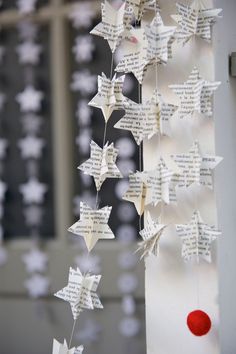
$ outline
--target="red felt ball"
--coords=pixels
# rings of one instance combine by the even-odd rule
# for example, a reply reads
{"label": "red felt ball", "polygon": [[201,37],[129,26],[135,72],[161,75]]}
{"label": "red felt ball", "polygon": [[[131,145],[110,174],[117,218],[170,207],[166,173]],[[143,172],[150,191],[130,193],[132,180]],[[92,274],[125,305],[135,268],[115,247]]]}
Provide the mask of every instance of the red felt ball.
{"label": "red felt ball", "polygon": [[195,310],[188,315],[187,320],[187,324],[190,331],[196,336],[201,336],[205,335],[210,331],[211,327],[211,320],[209,316],[204,312],[200,310]]}

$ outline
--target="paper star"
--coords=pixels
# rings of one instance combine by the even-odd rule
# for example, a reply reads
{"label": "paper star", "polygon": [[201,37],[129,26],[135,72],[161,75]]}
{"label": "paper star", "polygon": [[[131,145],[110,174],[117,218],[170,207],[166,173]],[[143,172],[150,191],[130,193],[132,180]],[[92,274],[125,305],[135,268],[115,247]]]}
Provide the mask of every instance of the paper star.
{"label": "paper star", "polygon": [[84,203],[82,201],[80,204],[80,220],[71,226],[68,231],[74,233],[72,234],[78,235],[84,237],[85,242],[89,252],[91,251],[99,239],[112,239],[115,237],[112,231],[108,225],[108,221],[111,213],[112,207],[107,206],[100,209],[96,209],[94,210]]}
{"label": "paper star", "polygon": [[7,189],[7,185],[2,181],[0,179],[0,203],[1,203],[3,202],[5,198],[5,194]]}
{"label": "paper star", "polygon": [[78,267],[76,270],[70,268],[69,274],[68,285],[53,295],[65,301],[69,302],[71,307],[73,316],[76,321],[83,309],[88,309],[92,310],[96,308],[102,309],[103,307],[99,298],[96,292],[98,286],[102,275],[94,275],[86,274],[84,277]]}
{"label": "paper star", "polygon": [[38,133],[43,122],[43,118],[34,114],[28,114],[22,117],[22,121],[23,129],[26,134],[31,134],[35,135]]}
{"label": "paper star", "polygon": [[159,252],[159,242],[162,235],[167,226],[168,225],[160,224],[157,222],[153,221],[149,212],[147,214],[146,226],[140,233],[140,234],[143,239],[143,241],[139,243],[139,247],[137,251],[141,251],[143,252],[141,258],[141,259],[145,257],[150,256],[150,254],[157,256]]}
{"label": "paper star", "polygon": [[37,298],[42,297],[48,295],[48,293],[50,282],[49,278],[41,275],[40,274],[36,274],[31,277],[32,278],[27,279],[24,283],[25,286],[28,291],[29,295],[33,298]]}
{"label": "paper star", "polygon": [[157,1],[158,0],[125,0],[127,6],[131,6],[133,9],[135,16],[138,21],[140,21],[143,16],[144,12],[145,12],[148,10],[158,10],[160,9],[158,4]]}
{"label": "paper star", "polygon": [[18,8],[20,13],[23,14],[28,14],[34,11],[35,11],[36,5],[37,0],[17,0],[16,4]]}
{"label": "paper star", "polygon": [[23,184],[20,185],[19,189],[23,196],[23,202],[26,204],[34,204],[32,203],[40,204],[44,202],[44,196],[48,189],[47,185],[39,182],[36,178],[30,178],[27,183]]}
{"label": "paper star", "polygon": [[96,14],[93,8],[90,3],[89,3],[83,2],[85,3],[76,4],[74,5],[70,14],[69,15],[69,19],[71,19],[72,23],[74,28],[78,29],[83,28],[87,28],[91,26],[93,21],[93,19],[96,15]]}
{"label": "paper star", "polygon": [[45,143],[44,139],[39,138],[35,136],[27,136],[23,139],[20,139],[18,143],[18,145],[21,151],[21,155],[23,159],[25,159],[32,158],[37,159],[41,158],[42,154],[42,150],[45,145]]}
{"label": "paper star", "polygon": [[87,35],[79,35],[81,36],[77,36],[75,40],[75,44],[72,49],[73,54],[74,53],[76,61],[79,63],[88,62],[92,60],[92,56],[94,49],[95,51],[95,46],[91,37]]}
{"label": "paper star", "polygon": [[41,107],[41,102],[44,96],[42,92],[40,91],[35,90],[35,88],[31,86],[27,86],[24,90],[24,91],[18,94],[17,93],[16,100],[20,106],[20,110],[23,112],[31,112],[29,111],[35,112],[39,111]]}
{"label": "paper star", "polygon": [[147,59],[149,63],[167,63],[169,56],[169,42],[173,43],[172,39],[176,29],[176,27],[170,26],[164,26],[162,19],[159,13],[157,13],[150,25],[147,25],[145,30],[148,42],[147,55]]}
{"label": "paper star", "polygon": [[23,212],[24,213],[26,225],[30,226],[31,227],[38,226],[41,224],[43,215],[43,209],[40,207],[36,205],[32,205],[24,209]]}
{"label": "paper star", "polygon": [[38,272],[42,272],[46,271],[48,260],[48,256],[43,252],[36,248],[33,248],[27,253],[22,256],[22,259],[26,267],[27,272],[31,273]]}
{"label": "paper star", "polygon": [[211,188],[212,190],[213,186],[212,171],[222,160],[221,157],[210,155],[202,155],[200,152],[199,144],[196,140],[188,153],[180,154],[171,156],[180,169],[182,173],[178,176],[178,180],[176,182],[179,187],[189,187],[191,184],[196,183],[205,187]]}
{"label": "paper star", "polygon": [[78,91],[83,95],[89,95],[94,92],[96,91],[96,82],[97,80],[96,75],[92,75],[88,70],[81,70],[83,71],[78,71],[73,73],[72,80],[71,89],[74,91]]}
{"label": "paper star", "polygon": [[144,182],[144,172],[137,172],[129,175],[129,188],[125,194],[123,198],[125,200],[134,203],[136,209],[138,214],[141,215],[143,214],[145,208],[146,192],[147,192],[146,185]]}
{"label": "paper star", "polygon": [[31,41],[27,41],[17,46],[16,51],[19,56],[19,63],[24,64],[30,64],[35,65],[39,63],[39,60],[40,54],[42,51],[42,46],[34,43]]}
{"label": "paper star", "polygon": [[83,273],[88,273],[93,272],[91,273],[97,274],[101,272],[101,257],[100,257],[97,255],[87,254],[83,254],[85,255],[80,255],[75,258],[75,262],[78,267],[79,265],[79,267]]}
{"label": "paper star", "polygon": [[95,183],[97,191],[99,191],[104,181],[108,178],[121,178],[122,176],[115,163],[118,155],[118,150],[114,148],[114,143],[108,146],[108,142],[104,147],[105,148],[100,148],[93,140],[91,143],[91,157],[81,165],[78,168],[86,174],[93,176]]}
{"label": "paper star", "polygon": [[96,96],[89,102],[89,105],[95,107],[99,108],[102,110],[105,121],[107,122],[113,112],[113,111],[117,110],[124,109],[124,97],[122,93],[123,84],[124,84],[125,77],[124,75],[117,78],[114,76],[112,80],[106,77],[107,76],[102,72],[102,76],[98,76],[98,92]]}
{"label": "paper star", "polygon": [[0,138],[0,160],[3,160],[6,156],[6,152],[8,145],[8,141],[6,139],[2,138]]}
{"label": "paper star", "polygon": [[[76,216],[80,215],[80,202],[82,201],[89,205],[90,206],[94,206],[96,203],[96,195],[92,194],[90,190],[86,190],[88,191],[84,191],[81,195],[73,197],[74,209],[74,213]],[[84,183],[83,179],[82,181],[82,185]],[[85,187],[91,187],[89,186],[91,185],[87,186]]]}
{"label": "paper star", "polygon": [[184,44],[190,40],[195,35],[207,41],[210,41],[212,37],[212,32],[211,30],[213,25],[216,21],[216,19],[220,17],[219,15],[223,9],[214,9],[212,8],[208,9],[204,8],[199,0],[195,0],[190,6],[179,3],[176,4],[178,12],[177,15],[170,16],[179,24],[179,28],[176,32],[176,36],[177,40],[183,42]]}
{"label": "paper star", "polygon": [[199,262],[199,257],[211,263],[211,243],[218,238],[217,237],[221,235],[221,232],[216,229],[215,226],[210,226],[204,223],[203,222],[201,217],[199,211],[195,211],[189,224],[184,224],[176,225],[176,230],[178,235],[181,239],[183,244],[182,245],[182,257],[187,261],[191,259],[196,257]]}
{"label": "paper star", "polygon": [[66,341],[65,339],[63,344],[62,344],[55,339],[53,341],[53,349],[52,354],[82,354],[84,349],[84,347],[82,345],[76,348],[75,347],[70,349],[69,349]]}
{"label": "paper star", "polygon": [[5,248],[0,245],[0,267],[4,266],[7,262],[8,258],[8,254]]}
{"label": "paper star", "polygon": [[178,112],[181,119],[188,115],[192,115],[195,111],[201,114],[208,116],[212,116],[213,112],[212,105],[212,95],[217,89],[221,83],[219,82],[210,82],[202,79],[196,66],[191,73],[188,80],[182,84],[169,85],[169,88],[173,90],[179,97],[180,101],[180,107]]}

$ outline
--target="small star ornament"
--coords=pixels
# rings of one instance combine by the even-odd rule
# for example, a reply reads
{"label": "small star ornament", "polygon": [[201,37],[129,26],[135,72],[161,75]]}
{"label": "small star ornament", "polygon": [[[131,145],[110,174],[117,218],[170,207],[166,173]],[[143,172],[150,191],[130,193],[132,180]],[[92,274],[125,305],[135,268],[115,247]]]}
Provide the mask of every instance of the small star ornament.
{"label": "small star ornament", "polygon": [[78,267],[77,269],[70,268],[69,274],[68,285],[53,295],[65,301],[69,302],[72,310],[73,318],[76,320],[84,309],[88,309],[92,310],[96,308],[102,309],[103,307],[99,298],[96,292],[98,286],[102,275],[93,275],[89,274],[83,275]]}
{"label": "small star ornament", "polygon": [[43,297],[44,296],[48,295],[49,288],[50,284],[50,281],[48,277],[38,274],[33,274],[31,278],[27,279],[24,283],[25,286],[28,292],[30,297],[35,298]]}
{"label": "small star ornament", "polygon": [[31,136],[29,135],[24,138],[25,139],[20,139],[18,143],[18,145],[20,149],[22,158],[25,159],[27,159],[32,158],[37,159],[41,158],[42,154],[42,150],[45,144],[45,143],[44,139],[39,138],[35,136]]}
{"label": "small star ornament", "polygon": [[151,10],[158,11],[160,10],[157,0],[125,0],[127,6],[131,6],[134,12],[136,18],[139,22],[142,19],[143,15],[147,10]]}
{"label": "small star ornament", "polygon": [[35,11],[36,5],[36,4],[38,0],[17,0],[16,4],[18,9],[20,13],[25,15],[29,14],[34,11]]}
{"label": "small star ornament", "polygon": [[46,253],[43,252],[36,248],[33,248],[27,253],[22,256],[22,259],[26,267],[26,271],[29,273],[40,272],[45,272],[47,268],[48,258],[46,254]]}
{"label": "small star ornament", "polygon": [[95,92],[96,90],[96,79],[97,81],[96,75],[92,75],[88,70],[80,70],[82,71],[77,71],[73,73],[72,78],[71,88],[73,91],[77,91],[79,92],[84,96],[89,95]]}
{"label": "small star ornament", "polygon": [[30,227],[36,227],[40,226],[41,222],[42,222],[43,214],[44,213],[43,208],[37,205],[31,205],[29,206],[24,208],[23,213],[24,213],[26,225]]}
{"label": "small star ornament", "polygon": [[36,178],[33,177],[29,179],[27,183],[20,185],[19,189],[23,196],[23,202],[26,204],[42,204],[44,201],[45,193],[46,193],[48,189],[47,185],[39,182]]}
{"label": "small star ornament", "polygon": [[44,97],[43,93],[42,92],[37,90],[33,87],[31,86],[27,86],[24,90],[23,92],[19,93],[16,97],[16,101],[19,103],[21,112],[25,113],[30,112],[36,112],[40,110],[41,108],[42,101]]}
{"label": "small star ornament", "polygon": [[26,64],[37,65],[39,62],[40,55],[42,51],[42,46],[32,42],[33,41],[26,41],[28,42],[23,42],[23,43],[17,46],[16,50],[19,57],[19,63],[22,64]]}
{"label": "small star ornament", "polygon": [[147,190],[146,184],[144,182],[144,172],[140,172],[138,171],[135,173],[133,173],[129,175],[129,187],[124,196],[123,197],[124,200],[134,203],[136,209],[138,214],[141,216],[143,214],[145,207],[146,196]]}
{"label": "small star ornament", "polygon": [[95,51],[95,46],[91,37],[87,35],[80,35],[82,36],[77,36],[75,40],[75,44],[72,49],[72,51],[74,54],[75,58],[78,63],[90,62],[92,60],[94,49]]}
{"label": "small star ornament", "polygon": [[52,354],[82,354],[84,349],[84,347],[82,345],[76,348],[75,347],[70,349],[68,347],[66,340],[64,340],[64,343],[59,343],[55,338],[53,341],[53,347]]}
{"label": "small star ornament", "polygon": [[222,233],[218,230],[217,230],[215,226],[210,226],[204,223],[199,212],[200,211],[195,211],[189,224],[184,224],[176,225],[176,230],[178,235],[182,241],[182,256],[185,261],[189,261],[193,258],[199,262],[200,257],[201,258],[210,263],[211,261],[211,246],[212,242],[218,238]]}
{"label": "small star ornament", "polygon": [[89,28],[92,24],[93,20],[96,15],[96,13],[90,3],[82,2],[83,3],[75,4],[72,9],[72,10],[69,15],[69,18],[72,22],[73,27],[77,29],[84,28]]}
{"label": "small star ornament", "polygon": [[84,239],[89,253],[93,248],[99,239],[112,239],[115,237],[112,231],[108,225],[108,221],[111,213],[112,207],[107,206],[100,209],[95,209],[95,210],[91,208],[87,205],[81,201],[80,206],[80,220],[70,227],[68,231],[76,235],[82,236]]}

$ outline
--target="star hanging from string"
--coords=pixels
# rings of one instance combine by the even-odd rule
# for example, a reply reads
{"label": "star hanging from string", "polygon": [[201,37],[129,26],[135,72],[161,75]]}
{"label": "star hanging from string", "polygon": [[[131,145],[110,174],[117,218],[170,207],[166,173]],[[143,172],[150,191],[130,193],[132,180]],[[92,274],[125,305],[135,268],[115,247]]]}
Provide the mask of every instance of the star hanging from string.
{"label": "star hanging from string", "polygon": [[124,200],[134,203],[136,209],[138,214],[141,215],[143,214],[145,207],[146,196],[147,188],[146,190],[146,185],[144,182],[144,172],[140,172],[138,171],[135,173],[133,173],[129,175],[129,187],[124,196],[123,197]]}
{"label": "star hanging from string", "polygon": [[20,13],[25,15],[30,13],[34,11],[35,11],[37,0],[17,0],[16,5],[17,3],[17,7]]}
{"label": "star hanging from string", "polygon": [[167,226],[154,221],[153,220],[149,212],[148,211],[147,216],[146,225],[144,229],[140,231],[140,234],[143,239],[143,241],[138,244],[139,247],[137,251],[142,251],[141,259],[151,255],[157,256],[159,252],[159,242]]}
{"label": "star hanging from string", "polygon": [[74,320],[76,320],[84,309],[88,309],[92,310],[96,308],[102,309],[103,307],[99,298],[96,292],[98,286],[102,275],[93,275],[89,274],[83,275],[78,267],[76,269],[70,268],[69,274],[68,285],[53,295],[65,301],[68,301],[70,304]]}
{"label": "star hanging from string", "polygon": [[116,74],[111,81],[103,72],[102,76],[98,76],[98,92],[96,95],[89,103],[90,106],[96,107],[101,109],[105,120],[107,122],[113,112],[113,111],[117,110],[124,109],[124,97],[122,93],[122,90],[125,78],[125,74],[117,78]]}
{"label": "star hanging from string", "polygon": [[39,159],[42,155],[42,150],[45,145],[45,143],[44,139],[39,138],[35,136],[31,136],[29,135],[24,138],[19,140],[18,145],[21,151],[21,155],[23,159],[33,158],[35,159]]}
{"label": "star hanging from string", "polygon": [[109,220],[112,208],[107,206],[100,209],[92,209],[86,204],[82,202],[80,204],[80,220],[78,221],[69,228],[68,231],[76,235],[82,236],[84,239],[89,253],[93,248],[99,239],[112,239],[115,237],[113,233],[108,224],[108,220]]}
{"label": "star hanging from string", "polygon": [[178,111],[179,118],[183,118],[188,115],[192,115],[195,111],[201,114],[208,116],[212,116],[213,112],[212,103],[212,95],[217,89],[221,83],[219,82],[210,82],[202,79],[197,68],[195,66],[190,75],[188,80],[182,84],[178,84],[170,85],[169,88],[173,90],[178,96],[180,100],[180,107]]}
{"label": "star hanging from string", "polygon": [[211,261],[211,243],[218,238],[217,237],[221,235],[221,231],[217,230],[215,226],[210,226],[204,223],[199,212],[200,211],[195,211],[189,224],[182,224],[176,225],[176,230],[178,235],[182,241],[182,256],[184,260],[188,261],[193,258],[197,258],[198,262],[200,257],[210,263]]}
{"label": "star hanging from string", "polygon": [[40,54],[42,51],[42,46],[32,42],[33,41],[27,41],[17,46],[16,50],[18,55],[19,55],[19,63],[22,64],[28,64],[35,65],[39,63]]}
{"label": "star hanging from string", "polygon": [[212,171],[222,160],[222,158],[217,156],[211,155],[201,155],[200,150],[199,144],[196,140],[188,153],[180,154],[175,155],[171,156],[181,171],[181,173],[178,177],[178,180],[176,180],[176,184],[180,187],[188,187],[194,183],[213,189],[213,184]]}
{"label": "star hanging from string", "polygon": [[2,160],[6,157],[6,153],[8,145],[8,141],[6,139],[2,138],[0,138],[0,160]]}
{"label": "star hanging from string", "polygon": [[50,281],[48,277],[38,274],[34,274],[31,278],[27,279],[24,284],[29,294],[32,298],[37,298],[42,297],[48,295],[49,288],[50,284]]}
{"label": "star hanging from string", "polygon": [[90,3],[83,2],[83,3],[74,4],[72,10],[69,15],[69,18],[72,22],[73,27],[77,29],[83,28],[87,28],[91,26],[94,18],[96,15],[96,13]]}
{"label": "star hanging from string", "polygon": [[86,174],[93,176],[95,183],[97,191],[99,191],[104,181],[108,178],[121,178],[122,176],[115,163],[118,155],[118,150],[114,148],[114,144],[108,145],[108,143],[103,147],[105,148],[100,148],[93,140],[91,143],[91,157],[81,165],[78,168]]}
{"label": "star hanging from string", "polygon": [[77,71],[73,73],[72,78],[71,88],[73,91],[77,91],[81,93],[81,95],[85,95],[83,96],[89,95],[95,92],[96,90],[96,82],[97,80],[96,75],[92,75],[88,70],[80,70],[82,71]]}
{"label": "star hanging from string", "polygon": [[42,272],[46,271],[48,260],[48,258],[45,252],[40,251],[38,248],[33,248],[27,253],[22,256],[22,259],[26,267],[27,272],[31,273],[38,272]]}
{"label": "star hanging from string", "polygon": [[72,49],[72,51],[74,54],[75,58],[78,63],[89,62],[92,60],[94,49],[95,51],[95,46],[91,37],[87,35],[79,35],[81,36],[77,36],[75,40],[75,44]]}
{"label": "star hanging from string", "polygon": [[26,204],[31,204],[35,203],[36,204],[40,204],[44,202],[44,196],[48,189],[47,185],[39,182],[35,177],[29,179],[27,183],[20,185],[19,189],[23,196],[23,202]]}
{"label": "star hanging from string", "polygon": [[53,341],[53,349],[52,354],[82,354],[84,349],[84,347],[82,345],[76,348],[75,347],[70,349],[68,347],[66,340],[64,340],[64,343],[59,343],[55,338]]}
{"label": "star hanging from string", "polygon": [[16,100],[20,106],[20,110],[23,112],[36,112],[40,110],[41,108],[41,104],[44,96],[42,92],[37,90],[35,90],[35,88],[31,86],[27,86],[24,90],[24,91],[18,94],[17,93]]}
{"label": "star hanging from string", "polygon": [[179,42],[187,43],[193,36],[197,36],[209,42],[212,38],[212,27],[216,21],[220,17],[219,15],[222,11],[222,9],[206,8],[203,6],[199,0],[194,0],[190,6],[184,4],[178,3],[176,4],[178,13],[179,14],[170,16],[178,23],[179,27],[176,32],[176,37]]}
{"label": "star hanging from string", "polygon": [[160,9],[157,0],[125,0],[127,6],[131,6],[134,12],[136,18],[139,22],[142,18],[145,11],[150,10],[159,11]]}

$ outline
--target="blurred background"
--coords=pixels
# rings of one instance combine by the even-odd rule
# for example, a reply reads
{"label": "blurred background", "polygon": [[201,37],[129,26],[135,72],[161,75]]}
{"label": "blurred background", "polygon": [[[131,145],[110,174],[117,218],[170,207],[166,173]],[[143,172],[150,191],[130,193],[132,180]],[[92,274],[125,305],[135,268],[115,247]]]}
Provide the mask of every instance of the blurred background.
{"label": "blurred background", "polygon": [[[134,141],[129,133],[112,128],[122,115],[122,111],[114,113],[108,123],[107,140],[119,149],[118,167],[125,178],[121,180],[106,180],[99,195],[100,206],[113,205],[110,225],[117,239],[106,242],[100,241],[88,257],[81,238],[67,234],[67,228],[79,219],[79,202],[84,199],[91,207],[95,205],[96,192],[93,179],[80,173],[76,167],[89,158],[91,139],[102,146],[104,121],[101,111],[86,105],[97,92],[97,76],[103,72],[108,76],[110,72],[111,53],[107,43],[100,38],[88,35],[90,30],[100,21],[100,1],[38,0],[2,0],[0,18],[0,208],[1,227],[0,232],[0,354],[51,353],[53,337],[63,343],[65,337],[69,341],[73,320],[69,303],[55,299],[52,294],[66,285],[70,266],[79,266],[82,271],[91,271],[96,274],[103,274],[98,291],[105,310],[85,311],[78,320],[73,341],[74,346],[84,343],[86,353],[120,353],[145,353],[144,273],[144,266],[135,252],[137,241],[138,219],[134,206],[121,199],[128,185],[127,176],[129,172],[139,169],[139,154]],[[124,87],[125,95],[137,101],[137,83],[132,76],[127,75]],[[115,61],[119,60],[121,53],[117,51]]]}

